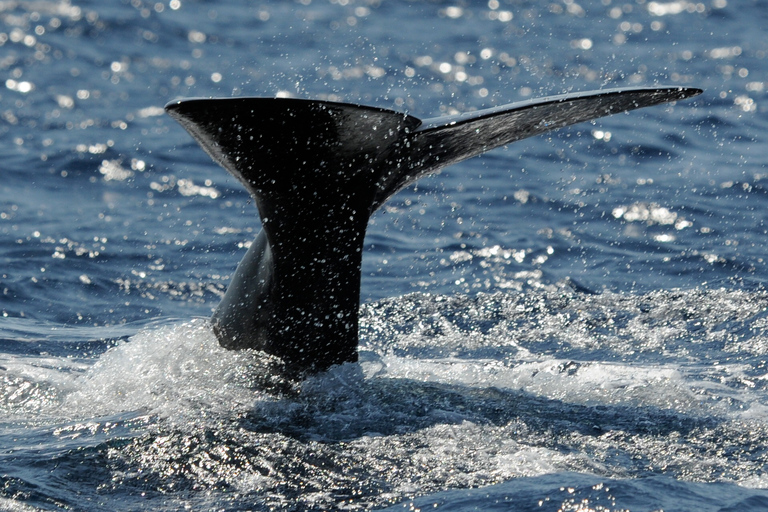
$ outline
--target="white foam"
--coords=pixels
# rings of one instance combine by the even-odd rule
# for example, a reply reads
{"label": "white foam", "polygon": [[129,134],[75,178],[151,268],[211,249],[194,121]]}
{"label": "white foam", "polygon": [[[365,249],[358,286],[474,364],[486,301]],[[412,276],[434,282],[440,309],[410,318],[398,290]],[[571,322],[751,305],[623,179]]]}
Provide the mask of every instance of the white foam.
{"label": "white foam", "polygon": [[[703,398],[693,390],[692,385],[678,367],[669,365],[647,365],[594,362],[579,362],[557,359],[518,362],[511,366],[495,360],[434,359],[430,360],[385,356],[379,364],[385,367],[385,371],[378,369],[375,374],[392,378],[405,378],[427,382],[437,382],[476,387],[492,387],[503,389],[519,390],[557,400],[586,405],[612,404],[653,406],[680,411],[700,410]],[[367,363],[372,369],[376,363]]]}
{"label": "white foam", "polygon": [[41,509],[26,505],[17,501],[0,497],[0,511],[7,512],[36,512]]}
{"label": "white foam", "polygon": [[[127,412],[136,412],[181,420],[202,415],[226,415],[251,410],[260,402],[279,399],[263,388],[270,370],[263,354],[252,351],[229,351],[220,347],[207,320],[195,320],[170,326],[147,328],[100,356],[92,366],[66,359],[42,358],[26,361],[20,358],[1,362],[7,369],[6,376],[12,376],[20,398],[8,395],[5,402],[21,413],[36,412],[58,417],[89,418]],[[303,389],[322,395],[323,389],[356,388],[362,380],[393,378],[473,387],[518,390],[555,400],[586,405],[650,406],[687,413],[695,412],[725,414],[746,419],[765,419],[767,407],[759,401],[760,391],[751,389],[741,376],[744,368],[717,366],[717,375],[671,363],[653,364],[576,361],[524,354],[525,359],[424,358],[383,355],[377,351],[361,350],[361,365],[345,365],[306,383]]]}
{"label": "white foam", "polygon": [[109,350],[83,375],[77,378],[77,389],[65,398],[63,408],[71,413],[93,416],[130,411],[144,411],[164,417],[182,419],[189,416],[242,409],[264,396],[254,384],[254,379],[265,373],[263,357],[252,351],[228,351],[220,347],[207,321],[197,320],[172,326],[143,330],[127,341]]}

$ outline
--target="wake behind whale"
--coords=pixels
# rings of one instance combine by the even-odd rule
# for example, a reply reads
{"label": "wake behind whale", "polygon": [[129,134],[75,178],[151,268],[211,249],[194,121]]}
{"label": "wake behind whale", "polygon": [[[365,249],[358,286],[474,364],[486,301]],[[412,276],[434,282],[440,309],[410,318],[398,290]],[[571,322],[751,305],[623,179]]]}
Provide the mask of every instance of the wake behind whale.
{"label": "wake behind whale", "polygon": [[684,99],[701,93],[700,89],[669,87],[617,89],[544,98],[465,114],[424,120],[389,110],[350,104],[298,99],[253,98],[183,99],[168,104],[165,110],[189,132],[212,158],[240,180],[255,200],[263,227],[238,267],[222,301],[213,313],[212,322],[219,343],[227,349],[258,349],[282,359],[288,377],[301,377],[346,362],[357,361],[358,319],[363,241],[370,216],[397,191],[426,175],[496,147],[573,124],[629,110]]}

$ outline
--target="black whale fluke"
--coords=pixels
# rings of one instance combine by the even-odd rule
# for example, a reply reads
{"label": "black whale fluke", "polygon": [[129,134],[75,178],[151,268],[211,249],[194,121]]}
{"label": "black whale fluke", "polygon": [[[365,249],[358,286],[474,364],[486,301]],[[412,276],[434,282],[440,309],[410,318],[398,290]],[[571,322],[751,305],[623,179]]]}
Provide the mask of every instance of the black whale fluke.
{"label": "black whale fluke", "polygon": [[168,104],[165,109],[195,138],[211,157],[241,181],[256,201],[263,227],[238,267],[225,296],[211,317],[214,330],[222,346],[231,349],[258,349],[283,359],[288,376],[301,377],[341,363],[357,361],[358,317],[363,240],[370,215],[394,193],[423,176],[496,147],[562,127],[608,115],[694,96],[702,92],[694,88],[667,87],[608,90],[543,98],[460,115],[424,120],[389,110],[358,105],[298,99],[262,98],[183,99]]}

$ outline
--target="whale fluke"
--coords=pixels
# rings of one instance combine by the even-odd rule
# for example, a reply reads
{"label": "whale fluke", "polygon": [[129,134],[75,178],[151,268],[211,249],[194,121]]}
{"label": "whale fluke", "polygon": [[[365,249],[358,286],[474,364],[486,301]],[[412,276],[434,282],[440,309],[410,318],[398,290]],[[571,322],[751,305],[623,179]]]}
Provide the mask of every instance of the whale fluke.
{"label": "whale fluke", "polygon": [[197,141],[211,157],[244,184],[256,203],[263,227],[239,265],[225,295],[212,316],[212,325],[221,345],[230,349],[257,349],[282,358],[288,375],[296,378],[327,369],[334,364],[357,361],[358,317],[363,243],[369,216],[391,196],[407,185],[442,168],[500,146],[569,125],[633,109],[684,99],[702,93],[698,88],[654,88],[618,89],[548,97],[460,115],[423,120],[395,111],[352,104],[285,98],[238,98],[184,99],[169,103],[165,108]]}

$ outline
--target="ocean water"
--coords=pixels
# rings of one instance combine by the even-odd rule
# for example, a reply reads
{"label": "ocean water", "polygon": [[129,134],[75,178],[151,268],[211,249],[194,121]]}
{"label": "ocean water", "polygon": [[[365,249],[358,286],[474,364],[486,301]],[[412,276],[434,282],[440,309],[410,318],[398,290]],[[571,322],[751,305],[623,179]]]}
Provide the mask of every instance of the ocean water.
{"label": "ocean water", "polygon": [[[768,1],[509,1],[301,0],[297,2],[101,1],[9,0],[0,4],[0,510],[263,510],[756,511],[768,509],[768,167]],[[452,167],[401,192],[372,217],[366,239],[362,286],[360,363],[344,365],[300,383],[280,382],[260,354],[219,349],[207,320],[259,226],[258,214],[242,187],[212,161],[161,109],[170,100],[193,96],[284,96],[364,103],[427,118],[555,94],[636,85],[683,85],[705,89],[699,98],[598,120],[511,145]]]}

